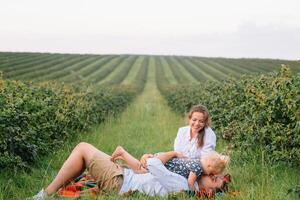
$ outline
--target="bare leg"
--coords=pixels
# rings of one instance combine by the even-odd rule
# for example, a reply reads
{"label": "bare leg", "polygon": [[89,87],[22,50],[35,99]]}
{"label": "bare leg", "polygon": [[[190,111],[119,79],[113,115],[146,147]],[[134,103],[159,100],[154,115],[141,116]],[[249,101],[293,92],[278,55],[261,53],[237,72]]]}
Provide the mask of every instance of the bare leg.
{"label": "bare leg", "polygon": [[144,173],[149,172],[143,167],[142,166],[141,162],[134,157],[125,150],[122,146],[118,146],[112,154],[112,156],[111,160],[114,161],[118,159],[124,160],[129,167],[136,173]]}
{"label": "bare leg", "polygon": [[99,150],[90,144],[83,142],[81,142],[75,147],[71,153],[68,158],[64,163],[54,180],[46,187],[45,191],[50,195],[56,192],[57,190],[70,181],[75,178],[83,172],[89,164],[95,153],[99,151]]}

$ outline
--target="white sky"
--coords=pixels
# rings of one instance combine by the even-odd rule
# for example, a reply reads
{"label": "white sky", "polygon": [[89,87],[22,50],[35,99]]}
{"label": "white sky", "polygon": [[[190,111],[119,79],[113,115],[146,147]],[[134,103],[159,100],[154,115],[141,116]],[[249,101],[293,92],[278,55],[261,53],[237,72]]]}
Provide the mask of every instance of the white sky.
{"label": "white sky", "polygon": [[233,57],[249,57],[295,59],[300,59],[300,0],[294,0],[170,0],[84,0],[0,0],[0,51],[19,51],[42,52],[113,54],[146,54],[183,55]]}

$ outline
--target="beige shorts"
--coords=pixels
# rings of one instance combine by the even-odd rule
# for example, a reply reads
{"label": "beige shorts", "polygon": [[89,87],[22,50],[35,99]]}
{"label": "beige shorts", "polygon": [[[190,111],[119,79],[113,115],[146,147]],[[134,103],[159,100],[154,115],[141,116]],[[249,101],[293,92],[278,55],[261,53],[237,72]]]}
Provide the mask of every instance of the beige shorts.
{"label": "beige shorts", "polygon": [[123,183],[123,168],[119,165],[115,163],[110,160],[110,156],[100,151],[94,155],[92,160],[88,168],[89,174],[97,181],[99,189],[104,192],[119,192]]}

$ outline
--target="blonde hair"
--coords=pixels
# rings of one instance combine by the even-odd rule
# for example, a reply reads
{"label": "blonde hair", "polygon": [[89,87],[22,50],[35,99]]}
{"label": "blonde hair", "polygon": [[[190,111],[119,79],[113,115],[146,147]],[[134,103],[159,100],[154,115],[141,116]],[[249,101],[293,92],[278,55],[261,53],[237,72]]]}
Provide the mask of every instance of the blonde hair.
{"label": "blonde hair", "polygon": [[219,174],[223,172],[225,168],[229,163],[230,161],[230,157],[225,155],[220,154],[214,151],[211,152],[202,156],[202,159],[209,160],[211,164],[211,168],[213,169],[214,173],[215,174]]}
{"label": "blonde hair", "polygon": [[198,112],[204,114],[205,124],[204,128],[199,131],[197,136],[198,142],[198,148],[201,147],[203,147],[204,143],[205,128],[211,126],[211,119],[207,108],[203,105],[194,105],[190,110],[188,114],[188,119],[190,120],[193,114],[193,113]]}

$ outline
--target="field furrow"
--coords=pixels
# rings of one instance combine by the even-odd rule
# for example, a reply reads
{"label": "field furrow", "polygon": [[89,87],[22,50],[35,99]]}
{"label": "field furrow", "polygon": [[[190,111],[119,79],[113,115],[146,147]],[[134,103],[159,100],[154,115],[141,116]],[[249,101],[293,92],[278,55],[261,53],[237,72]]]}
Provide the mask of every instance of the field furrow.
{"label": "field furrow", "polygon": [[174,59],[183,66],[185,67],[185,68],[197,81],[202,82],[209,80],[209,77],[205,74],[203,73],[192,64],[185,59],[185,57],[181,58],[179,57],[175,57]]}
{"label": "field furrow", "polygon": [[94,84],[96,84],[101,81],[101,80],[105,78],[117,68],[123,61],[124,60],[128,58],[128,56],[119,56],[110,60],[110,62],[109,62],[104,65],[98,70],[86,77],[85,80]]}
{"label": "field furrow", "polygon": [[5,67],[3,70],[3,71],[8,74],[11,73],[16,72],[19,70],[24,70],[28,68],[34,67],[34,66],[42,64],[46,62],[50,62],[59,57],[59,55],[53,55],[51,56],[47,55],[43,55],[43,54],[36,57],[33,56],[33,57],[34,58],[30,57],[23,58],[27,60],[22,60],[25,62],[11,63],[5,66]]}
{"label": "field furrow", "polygon": [[198,79],[197,79],[191,74],[187,68],[189,67],[183,65],[177,60],[175,56],[171,56],[173,57],[169,57],[171,64],[172,62],[175,67],[176,65],[176,69],[180,70],[181,74],[181,75],[185,77],[184,79],[187,79],[189,82],[194,83],[198,82]]}
{"label": "field furrow", "polygon": [[211,66],[204,62],[200,59],[194,58],[195,57],[191,57],[190,56],[189,61],[192,63],[196,66],[202,71],[207,74],[210,74],[214,79],[219,81],[227,78],[227,75],[217,70],[212,66]]}
{"label": "field furrow", "polygon": [[253,73],[253,71],[251,71],[248,69],[238,65],[239,64],[237,64],[233,62],[232,63],[232,59],[221,58],[217,58],[213,60],[221,65],[225,66],[226,68],[230,68],[230,69],[235,71],[239,74],[246,74]]}
{"label": "field furrow", "polygon": [[80,66],[81,66],[81,68],[85,66],[85,63],[89,62],[93,57],[89,56],[82,56],[78,61],[71,64],[70,63],[67,65],[63,67],[58,71],[55,71],[50,74],[43,76],[43,80],[58,80],[64,77],[64,78],[73,73],[74,73],[74,70]]}
{"label": "field furrow", "polygon": [[166,76],[166,71],[165,73],[166,67],[163,67],[162,62],[161,64],[161,60],[160,58],[156,58],[155,61],[156,62],[155,65],[155,70],[156,84],[159,89],[163,88],[164,87],[171,84],[169,80]]}
{"label": "field furrow", "polygon": [[166,60],[164,56],[160,56],[156,58],[160,61],[156,63],[158,63],[163,69],[162,70],[164,73],[164,75],[167,80],[170,84],[178,84],[178,82],[176,78],[171,69],[171,67]]}
{"label": "field furrow", "polygon": [[251,59],[251,61],[248,60],[250,59],[243,59],[236,61],[246,68],[250,69],[252,71],[259,72],[257,73],[262,73],[267,72],[272,70],[267,68],[264,68],[262,65],[263,62],[259,61],[260,62],[255,61],[255,59]]}
{"label": "field furrow", "polygon": [[135,85],[137,87],[142,91],[147,81],[147,77],[149,69],[149,57],[145,57],[144,59],[143,57],[143,62],[141,64],[137,74],[136,74],[134,79],[132,80],[131,84]]}
{"label": "field furrow", "polygon": [[87,77],[92,74],[96,71],[101,69],[105,64],[110,62],[112,59],[116,57],[117,56],[106,56],[102,57],[98,57],[98,59],[92,63],[90,65],[86,66],[79,71],[79,72],[83,77]]}
{"label": "field furrow", "polygon": [[101,81],[96,84],[99,85],[107,86],[120,84],[126,77],[128,74],[131,68],[137,60],[138,56],[129,56],[128,58],[119,64],[113,72],[109,74],[106,78]]}
{"label": "field furrow", "polygon": [[92,55],[94,56],[88,56],[83,59],[79,62],[75,64],[70,66],[71,67],[67,69],[67,72],[64,72],[58,79],[58,80],[71,83],[71,82],[75,82],[79,80],[83,79],[81,75],[80,76],[80,71],[85,69],[88,66],[95,62],[99,59],[99,56],[98,56]]}
{"label": "field furrow", "polygon": [[[219,81],[218,79],[212,76],[212,74],[208,73],[204,70],[200,69],[196,64],[192,62],[190,57],[186,57],[184,60],[185,63],[195,70],[195,73],[198,74],[200,74],[202,79],[210,81]],[[198,72],[196,73],[196,71],[200,71]]]}
{"label": "field furrow", "polygon": [[184,84],[188,83],[189,80],[186,74],[182,69],[182,67],[180,67],[175,63],[172,61],[174,60],[170,58],[172,57],[165,57],[165,59],[169,66],[174,76],[178,82],[180,84]]}
{"label": "field furrow", "polygon": [[[31,55],[25,54],[10,54],[2,55],[1,53],[0,62],[0,69],[6,69],[10,67],[21,63],[23,65],[28,62],[30,62],[35,59],[38,58],[42,57],[42,55],[40,54],[35,54]],[[44,55],[45,57],[49,55]]]}
{"label": "field furrow", "polygon": [[33,80],[40,81],[49,80],[48,76],[53,77],[53,73],[55,74],[60,73],[64,70],[69,68],[71,66],[81,61],[83,59],[80,55],[80,57],[74,57],[52,66],[47,67],[47,69],[43,69],[35,71],[35,72],[28,75],[25,75],[26,78],[23,78],[23,80]]}
{"label": "field furrow", "polygon": [[128,85],[134,83],[135,79],[137,78],[137,74],[139,74],[142,67],[145,67],[144,64],[145,57],[143,56],[139,56],[136,60],[134,64],[132,66],[129,72],[128,71],[128,75],[125,78],[121,83],[121,84],[126,85]]}
{"label": "field furrow", "polygon": [[212,66],[217,70],[228,76],[232,76],[237,77],[241,75],[239,72],[228,67],[222,65],[216,62],[215,59],[203,59],[203,62],[207,63],[208,65]]}
{"label": "field furrow", "polygon": [[20,68],[14,70],[7,73],[7,76],[16,79],[20,79],[25,76],[26,73],[27,75],[35,72],[39,70],[44,70],[48,68],[49,67],[56,65],[65,61],[71,57],[69,57],[58,55],[55,56],[48,58],[47,56],[46,60],[41,60],[38,62],[28,63],[28,66],[24,67],[25,66],[21,66]]}

